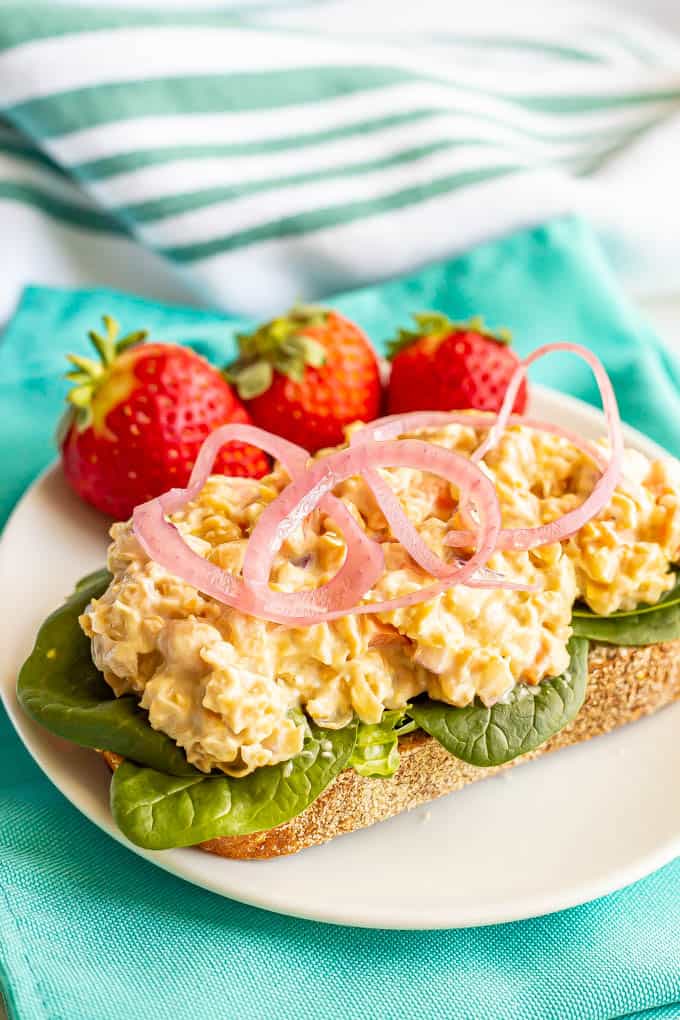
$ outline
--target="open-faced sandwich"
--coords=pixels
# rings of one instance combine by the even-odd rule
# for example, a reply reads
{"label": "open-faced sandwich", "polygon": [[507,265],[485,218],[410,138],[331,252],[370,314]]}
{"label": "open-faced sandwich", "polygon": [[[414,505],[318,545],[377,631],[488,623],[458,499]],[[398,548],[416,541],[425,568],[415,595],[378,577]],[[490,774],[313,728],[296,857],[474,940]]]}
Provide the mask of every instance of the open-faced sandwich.
{"label": "open-faced sandwich", "polygon": [[[680,697],[680,592],[673,566],[680,551],[680,470],[673,460],[650,460],[624,448],[617,407],[609,381],[596,358],[583,348],[557,344],[537,351],[516,370],[499,413],[437,411],[398,414],[347,429],[345,445],[310,456],[305,448],[246,424],[221,426],[204,442],[188,486],[138,505],[129,521],[112,525],[107,570],[88,577],[43,626],[18,682],[19,700],[31,716],[59,736],[101,751],[112,768],[111,803],[114,820],[131,841],[150,850],[193,845],[232,858],[266,858],[289,853],[365,827],[520,762],[619,727]],[[556,349],[577,353],[591,365],[601,391],[608,435],[595,444],[563,428],[511,413],[531,361]],[[272,472],[258,480],[211,473],[225,441],[257,445],[276,460]]]}

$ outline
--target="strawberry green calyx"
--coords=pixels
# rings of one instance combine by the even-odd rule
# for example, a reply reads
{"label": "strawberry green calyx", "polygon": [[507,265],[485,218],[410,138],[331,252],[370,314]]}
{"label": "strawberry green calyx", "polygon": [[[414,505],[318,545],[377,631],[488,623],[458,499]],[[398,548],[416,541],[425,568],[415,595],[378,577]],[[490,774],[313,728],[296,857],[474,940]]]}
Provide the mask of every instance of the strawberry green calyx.
{"label": "strawberry green calyx", "polygon": [[147,337],[147,330],[138,330],[119,339],[119,325],[111,316],[104,315],[103,320],[106,331],[104,335],[90,330],[88,335],[99,357],[98,359],[72,354],[68,354],[68,359],[74,367],[65,376],[74,384],[66,398],[71,406],[67,414],[68,422],[75,421],[79,429],[87,428],[92,419],[92,400],[98,388],[106,378],[117,357],[133,346],[142,342]]}
{"label": "strawberry green calyx", "polygon": [[481,316],[476,316],[465,322],[457,322],[450,319],[443,313],[432,311],[412,314],[417,327],[411,330],[400,328],[395,339],[387,342],[388,358],[392,359],[400,352],[415,342],[425,337],[443,338],[457,332],[474,332],[503,345],[509,345],[512,339],[510,331],[505,327],[494,332],[486,327]]}
{"label": "strawberry green calyx", "polygon": [[326,361],[326,351],[324,345],[306,333],[308,329],[325,326],[329,310],[314,306],[298,304],[286,315],[267,322],[252,334],[238,334],[239,358],[224,370],[224,374],[228,381],[234,384],[240,397],[245,400],[253,399],[265,392],[271,385],[275,371],[297,382],[302,381],[306,366],[319,367]]}

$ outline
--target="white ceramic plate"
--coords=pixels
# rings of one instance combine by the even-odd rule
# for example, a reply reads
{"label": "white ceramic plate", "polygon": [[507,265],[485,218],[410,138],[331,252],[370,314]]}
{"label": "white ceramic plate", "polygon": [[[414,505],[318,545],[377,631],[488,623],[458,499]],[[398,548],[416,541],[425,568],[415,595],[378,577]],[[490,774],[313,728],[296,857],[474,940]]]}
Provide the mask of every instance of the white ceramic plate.
{"label": "white ceramic plate", "polygon": [[[388,928],[436,928],[473,926],[526,918],[586,902],[643,877],[680,854],[680,784],[670,784],[667,777],[680,774],[680,703],[613,734],[526,765],[387,822],[291,857],[267,862],[234,862],[189,849],[152,853],[130,846],[113,825],[108,806],[109,774],[105,764],[91,752],[51,736],[20,713],[14,696],[18,667],[30,651],[38,625],[83,575],[101,565],[107,541],[105,521],[71,495],[56,468],[40,477],[19,504],[0,542],[0,621],[3,628],[1,693],[7,710],[30,753],[63,794],[98,826],[155,864],[191,882],[234,899],[279,912],[335,923]],[[591,437],[602,433],[602,414],[578,401],[535,387],[533,410],[542,417],[566,424]],[[656,456],[660,448],[628,429],[627,443]]]}

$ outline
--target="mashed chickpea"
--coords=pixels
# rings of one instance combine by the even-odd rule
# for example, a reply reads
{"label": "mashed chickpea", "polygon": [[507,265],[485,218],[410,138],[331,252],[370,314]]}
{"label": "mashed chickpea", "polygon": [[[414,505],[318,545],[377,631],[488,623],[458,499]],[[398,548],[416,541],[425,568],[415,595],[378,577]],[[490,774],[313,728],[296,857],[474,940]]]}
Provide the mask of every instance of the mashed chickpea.
{"label": "mashed chickpea", "polygon": [[[519,683],[535,684],[566,669],[572,605],[580,597],[601,615],[656,601],[674,584],[670,566],[680,549],[680,479],[673,461],[652,462],[631,450],[626,454],[623,478],[608,507],[567,541],[523,552],[496,552],[488,565],[509,578],[537,585],[533,592],[455,587],[428,602],[380,615],[360,615],[302,628],[287,628],[241,614],[201,594],[146,557],[127,522],[113,525],[108,561],[114,579],[102,597],[88,605],[80,623],[92,642],[93,659],[116,694],[137,693],[153,727],[170,735],[200,770],[217,768],[235,776],[291,758],[302,749],[303,730],[297,708],[325,727],[343,727],[355,716],[367,723],[379,722],[384,709],[400,708],[421,692],[459,707],[477,697],[490,706]],[[485,469],[495,482],[506,527],[525,527],[548,523],[580,503],[591,490],[597,473],[590,459],[564,439],[522,427],[511,427],[485,459]],[[172,518],[194,550],[220,567],[239,573],[250,533],[262,511],[286,485],[286,473],[279,468],[260,481],[211,477],[197,499]],[[274,563],[271,584],[283,592],[315,587],[329,580],[343,562],[344,542],[329,518],[317,510],[308,524],[285,543]],[[384,544],[386,569],[366,599],[380,600],[403,595],[431,581],[393,538],[372,495],[361,479],[351,478],[336,489],[370,536]],[[402,467],[382,471],[429,546],[443,557],[452,555],[443,542],[449,527],[457,527],[456,494],[446,481]],[[465,425],[421,432],[420,436],[469,456],[484,434]]]}

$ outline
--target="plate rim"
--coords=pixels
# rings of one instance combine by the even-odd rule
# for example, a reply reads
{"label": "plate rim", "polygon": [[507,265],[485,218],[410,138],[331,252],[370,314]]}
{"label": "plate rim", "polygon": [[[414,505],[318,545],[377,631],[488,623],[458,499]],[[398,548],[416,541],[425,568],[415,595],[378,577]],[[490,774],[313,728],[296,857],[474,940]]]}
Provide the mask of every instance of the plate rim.
{"label": "plate rim", "polygon": [[[106,804],[99,803],[94,811],[83,806],[83,791],[78,789],[78,776],[72,776],[67,758],[57,771],[46,762],[46,746],[69,743],[48,733],[21,711],[15,694],[16,675],[14,664],[10,664],[7,678],[0,676],[0,698],[16,733],[29,754],[47,778],[79,812],[127,849],[178,878],[223,897],[278,914],[332,925],[391,930],[444,930],[504,924],[547,915],[584,904],[612,893],[643,878],[680,856],[680,831],[639,858],[566,890],[524,897],[528,908],[518,910],[512,897],[495,909],[461,911],[453,922],[425,909],[410,908],[408,915],[401,915],[392,901],[389,913],[376,918],[375,909],[354,903],[327,908],[296,905],[295,898],[287,899],[285,889],[278,889],[274,896],[269,885],[266,894],[240,893],[236,882],[217,882],[209,867],[201,874],[202,853],[190,847],[160,852],[145,850],[130,843],[115,825]],[[602,426],[603,416],[600,410],[580,399],[540,385],[534,385],[533,390],[543,398],[573,409],[581,418],[596,426]],[[58,470],[58,461],[53,461],[38,475],[24,492],[11,513],[0,536],[0,582],[2,563],[14,521],[33,492],[47,477]],[[659,444],[635,428],[624,424],[625,437],[629,443],[652,455],[672,456]],[[276,860],[265,862],[245,862],[248,867],[275,865]],[[100,761],[104,778],[106,766]]]}

